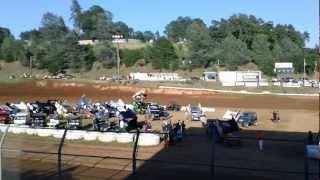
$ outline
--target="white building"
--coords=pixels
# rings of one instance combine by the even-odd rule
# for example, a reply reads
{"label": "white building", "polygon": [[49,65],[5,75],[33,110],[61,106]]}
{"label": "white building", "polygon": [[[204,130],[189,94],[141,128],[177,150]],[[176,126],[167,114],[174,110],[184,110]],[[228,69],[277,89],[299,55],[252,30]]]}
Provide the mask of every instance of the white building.
{"label": "white building", "polygon": [[80,40],[79,39],[78,44],[83,46],[88,45],[95,45],[100,41],[96,40]]}
{"label": "white building", "polygon": [[275,63],[274,69],[274,73],[279,74],[289,74],[294,73],[294,69],[293,64],[292,62],[278,62],[280,63]]}
{"label": "white building", "polygon": [[218,78],[220,82],[221,82],[223,86],[244,86],[249,87],[266,86],[269,84],[265,82],[262,79],[262,75],[261,71],[220,71],[218,74]]}
{"label": "white building", "polygon": [[180,81],[182,80],[178,75],[177,73],[142,73],[136,72],[138,73],[130,73],[130,75],[129,75],[131,80],[151,81]]}
{"label": "white building", "polygon": [[127,43],[126,39],[114,39],[113,38],[112,43],[116,44],[117,43]]}

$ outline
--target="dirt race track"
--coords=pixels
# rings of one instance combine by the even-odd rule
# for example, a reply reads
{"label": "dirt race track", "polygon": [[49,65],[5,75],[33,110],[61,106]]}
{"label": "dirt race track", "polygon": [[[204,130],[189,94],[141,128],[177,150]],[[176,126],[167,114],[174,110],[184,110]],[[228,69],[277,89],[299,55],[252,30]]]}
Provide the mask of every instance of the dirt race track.
{"label": "dirt race track", "polygon": [[[292,97],[282,96],[260,95],[249,95],[221,94],[209,92],[187,91],[162,89],[148,88],[144,88],[148,94],[148,101],[155,102],[163,104],[167,104],[171,102],[177,102],[182,105],[195,104],[201,103],[202,105],[216,108],[216,112],[208,114],[208,118],[221,118],[224,112],[228,109],[236,109],[256,111],[259,119],[259,126],[256,128],[261,129],[275,131],[282,131],[305,132],[311,130],[315,132],[318,131],[319,113],[319,97]],[[79,83],[67,81],[32,81],[19,84],[9,84],[0,86],[0,103],[10,102],[55,99],[60,98],[65,99],[72,103],[77,102],[83,93],[89,98],[98,101],[116,100],[121,99],[128,103],[132,103],[132,95],[143,88],[134,86],[111,86],[107,84],[90,83]],[[270,120],[273,109],[280,111],[281,122],[277,124],[272,123]],[[185,116],[177,114],[172,120],[183,120]]]}
{"label": "dirt race track", "polygon": [[[306,136],[306,132],[310,130],[317,132],[319,119],[319,97],[307,97],[263,96],[236,95],[200,92],[167,90],[146,88],[149,101],[165,104],[175,101],[182,105],[202,103],[202,105],[216,108],[216,112],[207,114],[208,118],[221,118],[226,109],[238,109],[258,112],[258,126],[244,129],[240,132],[240,136],[251,137],[252,139],[243,140],[241,147],[227,147],[217,144],[215,159],[217,167],[215,177],[219,179],[258,180],[303,179],[304,163],[303,158],[304,144],[303,140]],[[172,147],[164,148],[163,144],[153,147],[139,149],[137,157],[144,161],[138,162],[138,175],[134,177],[130,176],[131,164],[129,160],[112,160],[89,157],[78,157],[67,155],[63,156],[64,167],[68,179],[182,179],[210,179],[212,173],[211,168],[207,166],[211,161],[211,143],[204,135],[204,131],[199,122],[187,122],[187,134],[185,140]],[[19,84],[0,85],[0,103],[10,102],[54,99],[58,98],[65,99],[72,103],[78,101],[81,95],[86,94],[86,96],[94,100],[101,101],[122,99],[128,103],[132,101],[131,97],[133,93],[143,88],[134,86],[111,86],[107,84],[90,84],[65,81],[35,81]],[[56,169],[57,163],[56,155],[48,154],[12,153],[5,153],[5,175],[12,177],[18,177],[12,179],[57,179]],[[77,140],[77,142],[66,142],[63,153],[131,158],[132,146],[128,145],[106,144],[95,142],[88,144]],[[51,139],[44,139],[27,136],[8,136],[5,148],[32,151],[57,152],[58,142]],[[265,141],[265,152],[259,152],[256,145],[255,130],[264,130],[266,138],[281,138],[293,140],[299,140],[294,142],[270,141]],[[281,119],[280,123],[274,123],[270,121],[272,110],[279,110]],[[173,121],[186,119],[183,112],[173,113]],[[268,172],[251,171],[246,169],[272,169],[280,171]],[[311,161],[310,171],[317,172],[317,166]],[[153,128],[160,129],[161,121],[154,121]],[[244,168],[239,170],[225,168],[232,166]],[[206,164],[206,165],[191,165],[187,163]],[[174,162],[185,162],[185,165]],[[172,164],[163,163],[168,161]]]}
{"label": "dirt race track", "polygon": [[195,104],[200,103],[205,106],[221,107],[248,108],[277,109],[289,109],[312,110],[318,110],[319,106],[318,107],[319,99],[316,97],[294,97],[272,96],[267,95],[259,96],[240,95],[222,94],[207,92],[186,91],[165,89],[145,88],[129,86],[111,86],[107,84],[96,84],[80,83],[64,81],[35,81],[31,82],[27,82],[19,84],[12,84],[0,85],[0,102],[26,100],[31,100],[63,98],[73,102],[78,101],[81,95],[85,94],[88,97],[98,101],[111,100],[116,100],[120,98],[128,102],[131,102],[133,93],[144,88],[148,94],[148,100],[164,104],[175,101],[181,104],[187,104],[191,103]]}

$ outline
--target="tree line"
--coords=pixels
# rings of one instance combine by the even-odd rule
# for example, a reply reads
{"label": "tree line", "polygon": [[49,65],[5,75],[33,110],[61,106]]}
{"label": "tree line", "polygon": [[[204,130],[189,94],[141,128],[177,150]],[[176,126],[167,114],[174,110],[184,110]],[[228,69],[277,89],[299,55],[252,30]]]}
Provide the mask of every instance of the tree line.
{"label": "tree line", "polygon": [[186,59],[188,59],[192,67],[208,67],[220,63],[228,69],[232,70],[236,70],[239,66],[244,65],[250,62],[256,64],[266,75],[272,75],[273,71],[274,62],[293,62],[297,72],[303,72],[304,57],[306,60],[306,66],[307,72],[312,73],[314,69],[315,62],[318,57],[316,49],[305,48],[305,44],[309,39],[309,34],[306,32],[299,32],[291,25],[274,24],[272,21],[265,21],[252,15],[240,14],[231,16],[227,19],[222,19],[218,21],[213,20],[209,27],[200,19],[192,19],[189,17],[180,17],[168,24],[165,32],[168,38],[174,42],[186,42],[185,45],[188,50],[183,56]]}
{"label": "tree line", "polygon": [[[50,12],[45,13],[42,18],[40,28],[20,33],[20,39],[15,39],[8,28],[0,28],[0,58],[8,62],[18,61],[27,66],[31,56],[35,59],[33,66],[40,69],[46,69],[50,72],[56,72],[66,69],[71,69],[75,71],[90,70],[94,62],[98,61],[102,63],[105,68],[113,68],[116,64],[115,47],[112,43],[112,34],[122,34],[125,39],[138,39],[145,43],[154,40],[152,44],[148,43],[146,47],[138,49],[121,49],[120,54],[123,64],[130,66],[138,64],[143,65],[150,62],[155,69],[168,70],[203,68],[214,67],[218,64],[230,70],[236,70],[240,66],[250,63],[255,63],[266,75],[272,75],[274,62],[292,62],[299,73],[303,71],[304,57],[307,63],[306,69],[308,73],[312,73],[318,56],[316,48],[305,48],[305,44],[309,39],[309,34],[305,32],[299,32],[291,25],[274,24],[270,21],[265,21],[252,15],[238,14],[218,21],[213,20],[209,27],[200,18],[180,17],[170,22],[165,28],[164,36],[160,36],[160,32],[144,31],[136,31],[123,22],[114,22],[112,13],[99,6],[95,5],[84,11],[77,0],[73,0],[71,8],[71,19],[74,25],[71,29],[67,27],[62,17]],[[100,41],[95,45],[79,45],[78,41],[83,39],[96,39]]]}

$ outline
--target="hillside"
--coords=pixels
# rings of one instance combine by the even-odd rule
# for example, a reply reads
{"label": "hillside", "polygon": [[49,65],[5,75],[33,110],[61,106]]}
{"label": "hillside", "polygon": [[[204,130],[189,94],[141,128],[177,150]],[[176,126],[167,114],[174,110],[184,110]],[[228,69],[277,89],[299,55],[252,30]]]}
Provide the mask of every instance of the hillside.
{"label": "hillside", "polygon": [[[67,70],[68,74],[71,74],[79,78],[84,79],[97,79],[97,78],[102,76],[106,76],[110,77],[116,74],[116,68],[113,68],[109,69],[103,68],[102,64],[98,62],[95,62],[91,70],[89,71],[74,72],[71,70]],[[7,62],[1,61],[0,62],[0,81],[5,81],[9,79],[9,76],[13,75],[17,77],[21,76],[25,73],[29,73],[29,68],[25,66],[24,66],[19,62],[5,63]],[[160,72],[160,70],[156,70],[152,68],[151,64],[147,64],[146,66],[141,66],[125,67],[123,64],[120,69],[120,74],[124,76],[125,76],[132,72]],[[175,71],[175,72],[184,77],[201,76],[204,70],[205,71],[212,71],[212,69],[208,69],[196,68],[195,70],[189,71],[179,70]],[[41,70],[33,68],[33,74],[36,78],[40,78],[50,73],[46,70]],[[172,72],[170,71],[161,71],[164,72]]]}
{"label": "hillside", "polygon": [[[66,70],[68,74],[74,75],[78,78],[83,79],[96,79],[102,76],[112,77],[112,76],[116,75],[116,68],[109,68],[111,69],[104,68],[102,64],[98,62],[95,62],[92,67],[90,71],[81,70],[80,72],[75,72],[72,70]],[[0,60],[0,81],[8,81],[10,76],[14,75],[16,77],[21,77],[25,73],[29,73],[29,67],[24,66],[18,61],[10,63],[5,62]],[[153,69],[151,64],[148,64],[144,66],[135,65],[131,67],[127,67],[123,64],[120,68],[120,75],[125,76],[132,72],[146,72],[144,73],[151,72],[173,72],[169,70],[164,70],[162,71]],[[180,70],[172,71],[185,78],[196,77],[201,77],[203,72],[208,71],[217,71],[217,70],[221,71],[226,70],[224,67],[218,68],[211,67],[206,69],[202,68],[196,68],[191,71],[187,70]],[[239,67],[239,71],[256,70],[260,70],[256,65],[252,63],[247,64]],[[33,67],[33,74],[36,78],[40,78],[50,73],[46,70],[40,70]],[[264,75],[263,78],[266,79],[271,79],[271,77]],[[302,74],[296,74],[295,77],[302,77]],[[310,76],[311,79],[315,76]]]}
{"label": "hillside", "polygon": [[[9,80],[9,76],[21,77],[24,73],[28,73],[29,71],[29,67],[24,66],[18,61],[10,63],[6,63],[6,62],[0,60],[0,81],[7,81]],[[33,74],[36,75],[37,79],[38,77],[42,77],[43,75],[47,74],[47,70],[43,70],[33,69]]]}

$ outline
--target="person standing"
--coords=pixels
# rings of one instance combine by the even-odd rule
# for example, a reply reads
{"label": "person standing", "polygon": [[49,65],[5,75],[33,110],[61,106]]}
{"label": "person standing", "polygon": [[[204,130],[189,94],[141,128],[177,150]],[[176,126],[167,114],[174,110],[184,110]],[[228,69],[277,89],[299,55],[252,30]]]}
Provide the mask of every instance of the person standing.
{"label": "person standing", "polygon": [[258,131],[256,134],[256,137],[258,141],[258,145],[259,151],[263,151],[264,149],[263,145],[264,141],[263,143],[264,135],[265,134],[261,131]]}
{"label": "person standing", "polygon": [[313,134],[310,130],[308,133],[308,145],[312,145],[314,142]]}
{"label": "person standing", "polygon": [[185,135],[185,130],[186,126],[183,120],[181,125],[182,129],[182,134]]}
{"label": "person standing", "polygon": [[177,139],[180,143],[181,140],[182,142],[183,136],[182,124],[180,120],[179,120],[176,127],[177,129]]}

